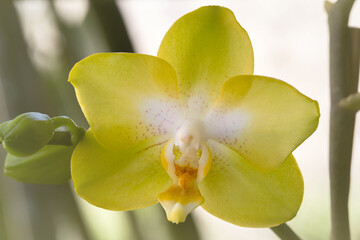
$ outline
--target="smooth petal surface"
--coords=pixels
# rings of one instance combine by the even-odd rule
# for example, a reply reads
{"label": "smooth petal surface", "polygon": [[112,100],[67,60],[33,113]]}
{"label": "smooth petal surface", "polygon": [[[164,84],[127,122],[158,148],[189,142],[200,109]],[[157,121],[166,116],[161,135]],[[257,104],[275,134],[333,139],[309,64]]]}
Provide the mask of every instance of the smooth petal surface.
{"label": "smooth petal surface", "polygon": [[118,152],[109,151],[98,144],[91,130],[88,130],[84,137],[79,143],[74,151],[71,163],[71,172],[75,190],[79,195],[90,203],[99,207],[111,210],[131,210],[150,206],[158,202],[157,195],[168,188],[172,182],[161,164],[160,158],[161,150],[167,139],[163,137],[155,137],[139,144],[136,147]]}
{"label": "smooth petal surface", "polygon": [[271,78],[259,76],[250,75],[248,76],[239,76],[229,79],[224,85],[217,101],[213,108],[208,114],[205,119],[205,127],[208,137],[233,148],[243,157],[255,166],[262,169],[271,169],[282,163],[293,151],[300,144],[314,132],[317,127],[320,115],[319,110],[318,103],[302,94],[296,89],[282,81]]}
{"label": "smooth petal surface", "polygon": [[239,24],[236,20],[234,14],[227,8],[216,6],[206,6],[198,9],[185,15],[175,22],[164,37],[158,52],[158,57],[164,59],[172,65],[178,75],[180,93],[188,113],[192,117],[199,117],[210,108],[218,95],[222,85],[229,78],[237,75],[248,74],[253,74],[254,60],[252,46],[247,33]]}
{"label": "smooth petal surface", "polygon": [[89,56],[75,65],[70,74],[69,80],[74,86],[78,100],[98,142],[108,149],[117,150],[129,147],[136,143],[149,138],[173,133],[182,121],[182,108],[179,97],[176,75],[171,66],[163,60],[156,57],[138,54],[124,53],[102,53]]}
{"label": "smooth petal surface", "polygon": [[209,141],[209,146],[213,155],[213,164],[208,174],[205,178],[199,185],[200,191],[206,201],[201,206],[210,213],[226,221],[240,226],[251,227],[270,227],[275,226],[290,220],[295,216],[301,204],[303,196],[303,181],[301,173],[292,155],[284,161],[282,165],[272,171],[264,172],[259,171],[251,165],[237,153],[228,147],[213,141]]}

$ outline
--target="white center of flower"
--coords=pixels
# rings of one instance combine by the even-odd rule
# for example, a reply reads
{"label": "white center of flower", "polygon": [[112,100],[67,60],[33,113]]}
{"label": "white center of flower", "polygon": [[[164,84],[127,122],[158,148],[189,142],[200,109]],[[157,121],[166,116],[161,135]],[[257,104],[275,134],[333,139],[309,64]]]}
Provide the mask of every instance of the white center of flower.
{"label": "white center of flower", "polygon": [[176,133],[175,138],[175,145],[179,146],[182,153],[185,153],[187,150],[192,149],[197,150],[200,148],[201,144],[200,144],[203,137],[203,128],[201,122],[197,121],[198,120],[187,119],[178,130]]}

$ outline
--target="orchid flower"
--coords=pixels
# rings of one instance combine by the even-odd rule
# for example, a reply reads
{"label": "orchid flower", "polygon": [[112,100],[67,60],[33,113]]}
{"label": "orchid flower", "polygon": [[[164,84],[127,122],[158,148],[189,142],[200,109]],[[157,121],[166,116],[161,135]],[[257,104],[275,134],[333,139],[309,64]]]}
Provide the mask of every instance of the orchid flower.
{"label": "orchid flower", "polygon": [[285,222],[295,217],[303,198],[303,178],[292,153],[300,144],[314,132],[318,125],[319,111],[317,102],[305,96],[287,83],[273,78],[253,75],[254,61],[252,46],[247,33],[238,23],[233,13],[227,7],[207,6],[186,14],[174,23],[163,39],[157,56],[129,53],[102,53],[91,55],[75,65],[70,74],[69,80],[75,88],[79,103],[91,127],[77,146],[72,157],[71,170],[75,191],[89,203],[105,209],[124,211],[147,207],[160,202],[167,214],[168,220],[175,223],[183,222],[191,211],[199,206],[219,218],[237,225],[251,227],[271,227]]}

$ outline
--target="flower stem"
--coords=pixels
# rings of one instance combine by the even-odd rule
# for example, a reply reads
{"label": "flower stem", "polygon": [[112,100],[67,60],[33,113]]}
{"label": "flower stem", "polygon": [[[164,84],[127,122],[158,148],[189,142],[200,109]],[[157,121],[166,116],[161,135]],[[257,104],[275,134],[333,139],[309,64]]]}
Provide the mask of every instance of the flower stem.
{"label": "flower stem", "polygon": [[270,228],[281,240],[300,240],[300,236],[299,238],[296,233],[285,223],[278,226]]}
{"label": "flower stem", "polygon": [[350,11],[355,0],[339,0],[328,9],[328,16],[330,39],[330,82],[331,102],[330,125],[330,143],[329,156],[331,203],[332,240],[346,240],[350,239],[350,232],[348,206],[348,201],[350,185],[350,177],[351,159],[354,129],[355,113],[340,106],[339,102],[357,91],[358,81],[357,77],[354,77],[352,66],[352,62],[351,37],[348,22]]}
{"label": "flower stem", "polygon": [[[70,131],[71,135],[71,144],[69,145],[74,145],[82,138],[85,133],[85,131],[83,128],[79,127],[75,124],[73,120],[68,117],[64,116],[58,116],[60,117],[56,117],[52,118],[53,123],[55,128],[64,127],[65,127]],[[60,132],[63,132],[61,131],[55,131],[55,136],[58,135],[57,138],[60,136],[65,137],[65,134]],[[57,140],[56,138],[52,140]],[[67,144],[63,144],[61,145],[65,145]]]}
{"label": "flower stem", "polygon": [[55,131],[54,134],[53,138],[46,144],[53,145],[59,145],[70,146],[72,145],[71,138],[71,132],[69,131]]}
{"label": "flower stem", "polygon": [[143,238],[141,234],[141,227],[139,225],[138,221],[137,221],[135,213],[133,211],[129,211],[125,213],[127,213],[127,217],[131,225],[132,235],[134,240],[143,240]]}
{"label": "flower stem", "polygon": [[185,222],[178,224],[171,223],[167,221],[165,224],[170,232],[173,240],[184,240],[182,239],[191,240],[198,240],[200,239],[198,231],[196,227],[196,225],[192,216],[188,215]]}
{"label": "flower stem", "polygon": [[342,107],[351,111],[352,111],[356,112],[360,110],[360,93],[355,93],[341,100],[339,104]]}

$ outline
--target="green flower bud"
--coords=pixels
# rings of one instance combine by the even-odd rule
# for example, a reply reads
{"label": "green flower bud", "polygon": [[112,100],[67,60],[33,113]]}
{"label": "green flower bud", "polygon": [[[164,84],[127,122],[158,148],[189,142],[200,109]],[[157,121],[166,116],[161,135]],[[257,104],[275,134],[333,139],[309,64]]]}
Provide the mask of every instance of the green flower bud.
{"label": "green flower bud", "polygon": [[18,157],[8,154],[5,161],[4,171],[5,175],[21,182],[37,184],[57,184],[66,183],[70,178],[70,162],[74,146],[46,145],[39,151],[32,155],[23,157]]}
{"label": "green flower bud", "polygon": [[19,115],[15,118],[0,125],[0,141],[2,141],[4,148],[12,155],[20,157],[27,156],[37,152],[47,144],[52,138],[54,134],[54,126],[52,121],[47,115],[35,112],[30,112]]}

